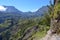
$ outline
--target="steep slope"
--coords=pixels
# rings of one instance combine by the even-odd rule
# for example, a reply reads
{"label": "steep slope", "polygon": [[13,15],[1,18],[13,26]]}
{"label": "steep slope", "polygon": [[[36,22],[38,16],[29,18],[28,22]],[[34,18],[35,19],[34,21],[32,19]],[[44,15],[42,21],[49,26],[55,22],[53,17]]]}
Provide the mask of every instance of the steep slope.
{"label": "steep slope", "polygon": [[[15,7],[12,6],[2,6],[7,9],[5,10],[0,11],[0,26],[2,26],[2,27],[0,27],[0,40],[4,39],[3,40],[8,40],[11,39],[12,40],[20,39],[23,40],[23,39],[26,39],[27,40],[27,38],[29,38],[39,30],[39,26],[34,26],[37,25],[37,22],[36,21],[33,21],[34,19],[33,20],[29,18],[36,18],[36,17],[40,17],[43,16],[45,12],[47,12],[48,11],[48,7],[46,6],[46,7],[43,7],[36,11],[36,12],[22,12],[17,9]],[[20,19],[20,22],[19,22]],[[28,18],[26,19],[26,18]],[[27,20],[25,21],[25,20]],[[30,27],[32,27],[30,28]],[[3,35],[3,34],[5,34]],[[20,34],[22,34],[20,35]],[[21,37],[21,36],[23,36]],[[47,7],[47,8],[46,8]],[[22,19],[23,19],[23,20]],[[30,20],[29,19],[30,19]],[[22,21],[21,21],[22,20]],[[36,22],[36,23],[35,22]],[[33,38],[32,38],[33,39]]]}

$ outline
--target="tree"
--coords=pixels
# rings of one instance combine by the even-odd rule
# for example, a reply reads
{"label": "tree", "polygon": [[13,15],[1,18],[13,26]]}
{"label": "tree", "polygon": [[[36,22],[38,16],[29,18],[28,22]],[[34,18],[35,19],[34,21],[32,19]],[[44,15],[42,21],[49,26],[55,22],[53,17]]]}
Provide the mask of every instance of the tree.
{"label": "tree", "polygon": [[52,15],[51,22],[51,29],[52,33],[60,33],[60,0],[54,0],[54,5],[53,9],[54,7],[53,11],[53,15],[51,14]]}

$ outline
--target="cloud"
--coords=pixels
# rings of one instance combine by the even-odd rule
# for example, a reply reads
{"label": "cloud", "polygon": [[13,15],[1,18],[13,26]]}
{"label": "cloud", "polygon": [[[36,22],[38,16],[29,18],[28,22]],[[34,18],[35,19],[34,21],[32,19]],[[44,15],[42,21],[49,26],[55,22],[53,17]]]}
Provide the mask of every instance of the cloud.
{"label": "cloud", "polygon": [[6,11],[7,8],[3,7],[5,6],[0,6],[0,11]]}

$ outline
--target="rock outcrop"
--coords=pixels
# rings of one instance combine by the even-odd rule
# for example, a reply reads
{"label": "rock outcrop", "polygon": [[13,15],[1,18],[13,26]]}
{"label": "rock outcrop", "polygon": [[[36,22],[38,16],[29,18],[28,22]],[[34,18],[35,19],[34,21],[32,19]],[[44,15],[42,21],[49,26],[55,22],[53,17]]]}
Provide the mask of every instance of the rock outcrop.
{"label": "rock outcrop", "polygon": [[26,29],[26,30],[22,36],[19,40],[28,40],[31,36],[32,38],[32,35],[36,33],[39,29],[39,27],[38,26],[34,26],[31,28]]}
{"label": "rock outcrop", "polygon": [[60,40],[60,33],[59,35],[57,34],[52,34],[52,31],[50,29],[47,33],[47,35],[43,38],[39,40]]}

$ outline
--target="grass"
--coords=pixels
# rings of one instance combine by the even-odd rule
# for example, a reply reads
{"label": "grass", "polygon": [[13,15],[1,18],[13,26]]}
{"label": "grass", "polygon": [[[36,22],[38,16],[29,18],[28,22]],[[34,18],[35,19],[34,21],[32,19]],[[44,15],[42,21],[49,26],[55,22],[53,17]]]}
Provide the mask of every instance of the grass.
{"label": "grass", "polygon": [[45,36],[46,34],[46,32],[44,31],[40,32],[37,32],[36,35],[35,33],[33,37],[40,37],[41,38]]}
{"label": "grass", "polygon": [[30,38],[29,39],[29,40],[34,39],[38,39],[36,40],[40,39],[46,35],[46,31],[41,31],[43,32],[38,31],[40,32],[36,32],[36,34],[35,34]]}

